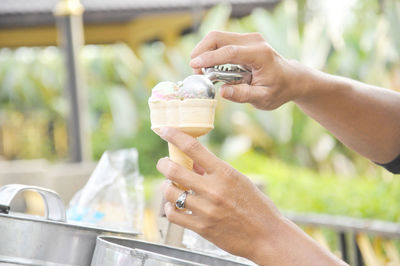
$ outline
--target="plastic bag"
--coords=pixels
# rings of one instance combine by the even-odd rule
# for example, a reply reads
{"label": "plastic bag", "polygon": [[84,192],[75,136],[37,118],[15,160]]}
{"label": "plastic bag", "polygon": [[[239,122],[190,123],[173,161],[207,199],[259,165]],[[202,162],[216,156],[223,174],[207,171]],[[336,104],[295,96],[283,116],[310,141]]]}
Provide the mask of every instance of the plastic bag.
{"label": "plastic bag", "polygon": [[186,228],[184,231],[182,242],[183,245],[190,250],[194,251],[201,252],[212,255],[222,258],[233,260],[239,263],[242,263],[250,265],[256,265],[256,264],[245,258],[233,255],[221,249],[215,245],[211,242],[205,239],[196,233]]}
{"label": "plastic bag", "polygon": [[127,231],[141,232],[142,228],[144,206],[143,183],[143,177],[140,175],[138,167],[138,154],[137,150],[132,148],[114,151],[106,151],[102,156],[98,164],[84,187],[78,192],[74,196],[70,202],[67,214],[68,220],[76,221],[116,230]]}

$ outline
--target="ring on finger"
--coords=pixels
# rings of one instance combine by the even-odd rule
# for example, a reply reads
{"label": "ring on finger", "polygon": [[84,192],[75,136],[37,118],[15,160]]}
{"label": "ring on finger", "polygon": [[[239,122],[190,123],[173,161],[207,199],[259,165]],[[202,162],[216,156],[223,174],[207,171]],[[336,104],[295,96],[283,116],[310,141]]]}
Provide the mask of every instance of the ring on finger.
{"label": "ring on finger", "polygon": [[175,207],[180,210],[184,210],[185,208],[185,203],[187,196],[189,192],[188,191],[184,191],[177,199],[175,203]]}

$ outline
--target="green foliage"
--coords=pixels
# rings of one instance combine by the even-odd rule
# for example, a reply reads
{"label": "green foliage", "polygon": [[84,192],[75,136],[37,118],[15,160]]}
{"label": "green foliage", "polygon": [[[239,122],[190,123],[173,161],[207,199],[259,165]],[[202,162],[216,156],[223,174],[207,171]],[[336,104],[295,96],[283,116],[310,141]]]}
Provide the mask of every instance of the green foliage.
{"label": "green foliage", "polygon": [[280,209],[301,212],[308,212],[325,213],[350,216],[362,218],[372,218],[400,222],[400,214],[396,207],[400,197],[400,179],[396,178],[389,178],[384,181],[376,176],[360,176],[356,178],[347,176],[335,175],[331,173],[318,173],[307,168],[296,166],[289,167],[284,162],[258,154],[254,152],[250,152],[230,162],[237,168],[237,169],[257,181],[265,184],[267,194],[271,199]]}
{"label": "green foliage", "polygon": [[[149,112],[147,102],[152,87],[159,82],[167,80],[178,81],[193,72],[188,65],[191,51],[199,40],[210,30],[228,30],[238,32],[260,32],[273,47],[283,55],[324,71],[357,79],[391,89],[399,89],[400,51],[400,36],[397,32],[400,25],[400,3],[395,0],[380,1],[384,6],[373,0],[357,1],[355,5],[340,11],[331,11],[323,6],[336,1],[286,0],[273,10],[256,9],[248,16],[237,19],[230,18],[231,6],[219,4],[207,13],[197,32],[184,35],[171,48],[158,41],[142,45],[135,54],[127,45],[121,43],[110,45],[88,45],[82,50],[81,58],[89,99],[93,159],[98,159],[105,150],[132,147],[139,149],[140,170],[146,176],[156,176],[156,161],[167,154],[166,144],[150,130]],[[269,112],[255,110],[251,105],[237,104],[219,98],[214,130],[201,140],[219,156],[233,162],[238,169],[247,173],[265,177],[268,183],[268,192],[272,199],[285,209],[324,212],[362,217],[373,217],[395,221],[399,219],[396,208],[384,208],[395,205],[400,196],[398,181],[381,169],[347,149],[314,121],[305,116],[295,105],[290,103],[276,110]],[[21,159],[43,157],[55,160],[66,159],[65,120],[68,106],[63,92],[62,55],[57,47],[38,48],[0,49],[0,123],[5,140],[2,155],[7,159]]]}

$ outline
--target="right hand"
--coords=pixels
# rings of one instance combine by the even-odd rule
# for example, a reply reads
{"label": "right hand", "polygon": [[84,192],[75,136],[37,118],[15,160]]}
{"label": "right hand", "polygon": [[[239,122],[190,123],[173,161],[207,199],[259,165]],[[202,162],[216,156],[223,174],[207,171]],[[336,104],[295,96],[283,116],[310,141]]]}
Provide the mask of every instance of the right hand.
{"label": "right hand", "polygon": [[236,33],[213,31],[206,35],[204,39],[198,43],[196,47],[192,50],[190,65],[197,73],[201,73],[201,68],[224,64],[239,64],[243,65],[251,70],[253,76],[251,85],[246,84],[230,85],[225,84],[221,88],[221,96],[231,101],[243,103],[249,103],[259,109],[270,110],[277,108],[287,102],[300,97],[304,94],[304,90],[300,85],[306,73],[304,66],[292,60],[288,60],[279,55],[264,39],[259,33],[240,34]]}

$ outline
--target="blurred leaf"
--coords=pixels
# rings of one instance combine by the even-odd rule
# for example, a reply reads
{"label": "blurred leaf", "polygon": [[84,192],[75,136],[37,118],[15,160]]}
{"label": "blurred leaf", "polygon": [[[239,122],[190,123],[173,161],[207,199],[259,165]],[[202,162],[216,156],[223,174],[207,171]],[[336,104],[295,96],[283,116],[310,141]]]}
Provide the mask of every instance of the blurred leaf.
{"label": "blurred leaf", "polygon": [[208,11],[202,22],[200,26],[199,31],[200,38],[202,38],[208,33],[211,31],[216,30],[224,30],[227,23],[228,22],[231,11],[231,6],[226,4],[219,4],[214,7]]}
{"label": "blurred leaf", "polygon": [[290,167],[281,161],[266,157],[253,152],[249,152],[231,162],[237,169],[251,177],[256,176],[257,180],[265,182],[266,189],[266,193],[277,206],[284,210],[290,210],[300,212],[313,212],[344,215],[362,218],[371,218],[399,222],[400,220],[400,213],[394,208],[388,208],[388,206],[395,206],[400,196],[398,192],[400,188],[400,180],[395,178],[390,183],[383,183],[380,179],[369,176],[361,176],[358,178],[349,178],[345,176],[332,175],[328,173],[318,173],[302,167]]}
{"label": "blurred leaf", "polygon": [[[399,26],[399,2],[394,0],[385,1],[383,14],[376,0],[357,1],[355,6],[346,10],[348,16],[341,21],[343,16],[337,15],[335,25],[329,23],[332,11],[319,8],[327,2],[315,0],[287,0],[282,2],[273,10],[256,9],[247,17],[230,19],[231,6],[219,5],[208,11],[198,32],[183,35],[173,47],[167,47],[161,42],[143,43],[136,54],[124,43],[109,45],[88,45],[82,50],[81,57],[89,99],[94,159],[98,159],[104,150],[136,146],[139,150],[142,170],[144,174],[156,175],[155,161],[166,153],[165,143],[150,130],[149,112],[147,100],[154,85],[163,80],[179,81],[193,71],[188,65],[191,51],[200,39],[211,30],[229,30],[239,32],[259,31],[277,51],[289,58],[298,60],[328,72],[370,82],[380,86],[395,87],[398,83],[399,55],[400,51],[397,30]],[[67,152],[58,152],[53,143],[52,125],[57,123],[59,132],[65,131],[65,116],[68,105],[65,97],[62,55],[57,47],[36,48],[0,49],[0,120],[2,128],[23,131],[23,134],[10,134],[10,142],[13,147],[5,158],[45,157],[57,160],[65,158]],[[251,140],[251,149],[278,161],[283,160],[285,164],[276,170],[285,173],[297,165],[307,166],[321,173],[340,171],[352,163],[357,175],[374,175],[384,180],[385,172],[348,149],[337,140],[325,159],[317,160],[312,154],[313,149],[328,132],[291,103],[273,111],[257,111],[250,105],[232,103],[219,97],[214,130],[200,140],[221,156],[223,145],[238,136],[247,136],[238,140]],[[329,203],[329,198],[320,197],[321,202],[304,202],[318,209]],[[260,169],[266,166],[260,161]],[[368,212],[364,207],[360,212]]]}
{"label": "blurred leaf", "polygon": [[400,2],[395,0],[388,0],[390,1],[385,1],[386,6],[385,10],[385,14],[386,12],[389,23],[389,25],[393,25],[390,28],[391,33],[390,36],[393,40],[394,45],[397,52],[397,60],[399,59],[400,55],[400,37],[399,30],[397,26],[400,25]]}
{"label": "blurred leaf", "polygon": [[306,65],[318,69],[323,69],[327,60],[331,44],[328,38],[325,30],[326,26],[323,20],[320,19],[320,17],[316,17],[304,26],[303,39],[301,46],[301,56],[300,61]]}
{"label": "blurred leaf", "polygon": [[116,137],[121,137],[125,138],[130,137],[134,137],[139,129],[137,128],[138,122],[138,115],[135,104],[133,100],[130,95],[125,88],[121,87],[114,87],[110,89],[109,94],[110,107],[113,120],[114,124],[114,129]]}

